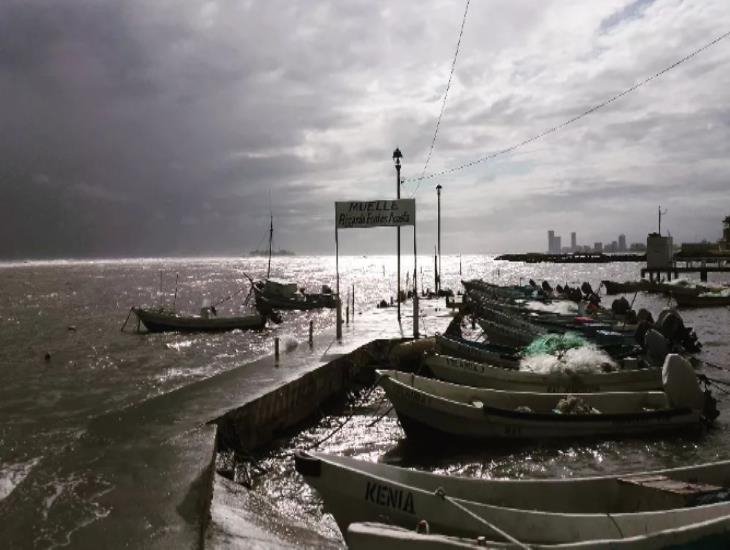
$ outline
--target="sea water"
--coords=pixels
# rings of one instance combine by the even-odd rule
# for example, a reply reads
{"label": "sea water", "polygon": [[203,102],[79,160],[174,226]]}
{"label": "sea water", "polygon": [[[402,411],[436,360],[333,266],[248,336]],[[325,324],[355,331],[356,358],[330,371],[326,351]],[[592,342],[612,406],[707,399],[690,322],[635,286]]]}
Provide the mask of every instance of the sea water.
{"label": "sea water", "polygon": [[[44,467],[44,457],[60,455],[80,438],[94,418],[239,366],[272,351],[272,336],[280,336],[285,343],[306,342],[310,320],[318,333],[334,325],[334,311],[284,312],[282,324],[261,331],[214,334],[136,334],[133,316],[120,332],[131,306],[162,306],[196,314],[206,299],[216,305],[220,316],[245,312],[250,279],[266,275],[266,258],[209,258],[205,259],[169,259],[25,262],[0,263],[0,522],[5,498],[15,491],[22,493],[32,471]],[[436,449],[411,451],[398,424],[378,390],[365,403],[355,399],[354,415],[348,409],[328,416],[294,438],[283,440],[261,458],[252,485],[270,499],[283,515],[337,539],[336,529],[321,513],[321,503],[295,473],[289,455],[292,449],[316,443],[347,417],[349,423],[319,449],[443,472],[484,477],[574,476],[666,466],[726,458],[730,449],[728,398],[718,395],[722,415],[711,432],[702,438],[684,437],[628,441],[575,442],[440,452]],[[642,265],[635,263],[587,264],[531,264],[496,262],[492,256],[443,256],[443,286],[459,289],[459,280],[477,277],[500,284],[526,283],[527,279],[574,285],[587,280],[597,289],[602,279],[635,280]],[[29,545],[50,546],[67,544],[71,532],[109,512],[88,501],[90,483],[103,492],[107,486],[102,474],[94,479],[44,477],[47,509],[60,500],[69,512],[44,533],[29,534]],[[357,310],[369,308],[396,295],[396,264],[394,256],[345,256],[340,258],[341,290],[344,297],[354,287]],[[684,321],[696,330],[704,347],[702,358],[730,367],[730,309],[683,310]],[[315,292],[323,283],[335,288],[335,258],[331,256],[273,258],[272,276],[289,279]],[[672,302],[663,297],[637,294],[635,307],[648,307],[655,315]],[[419,257],[418,286],[433,288],[432,257]],[[412,280],[413,258],[404,254],[402,275]],[[730,380],[724,370],[707,373]]]}

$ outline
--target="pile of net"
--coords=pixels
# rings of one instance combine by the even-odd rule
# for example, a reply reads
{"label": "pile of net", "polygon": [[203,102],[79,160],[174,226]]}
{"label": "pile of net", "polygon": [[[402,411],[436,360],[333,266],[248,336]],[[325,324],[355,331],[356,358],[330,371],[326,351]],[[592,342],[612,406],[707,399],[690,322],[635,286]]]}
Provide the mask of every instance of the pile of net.
{"label": "pile of net", "polygon": [[576,303],[564,300],[549,303],[545,303],[532,301],[527,303],[526,307],[532,310],[541,311],[565,315],[572,315],[578,313],[579,309],[578,305]]}
{"label": "pile of net", "polygon": [[730,296],[730,289],[722,289],[722,290],[706,292],[700,294],[700,297],[726,297]]}
{"label": "pile of net", "polygon": [[553,412],[559,414],[598,414],[601,412],[594,408],[582,398],[579,396],[573,395],[569,395],[560,400],[557,404]]}
{"label": "pile of net", "polygon": [[565,352],[570,349],[579,348],[589,345],[584,338],[577,334],[572,332],[567,332],[563,334],[547,334],[539,337],[532,341],[523,351],[523,356],[528,357],[543,354],[549,354],[554,355]]}
{"label": "pile of net", "polygon": [[540,336],[524,349],[522,358],[519,366],[519,370],[546,374],[555,372],[578,373],[594,373],[609,372],[617,370],[618,366],[608,354],[583,338],[575,333],[568,332],[564,334],[551,334]]}

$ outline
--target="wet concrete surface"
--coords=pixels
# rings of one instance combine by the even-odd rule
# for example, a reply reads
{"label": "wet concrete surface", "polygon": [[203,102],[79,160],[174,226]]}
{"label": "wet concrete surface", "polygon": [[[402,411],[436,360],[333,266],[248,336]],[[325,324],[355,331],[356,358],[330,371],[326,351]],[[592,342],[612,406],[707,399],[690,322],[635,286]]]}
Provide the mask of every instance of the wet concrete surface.
{"label": "wet concrete surface", "polygon": [[[94,418],[81,436],[61,451],[44,458],[8,497],[0,502],[0,515],[5,525],[13,525],[2,542],[7,548],[49,547],[60,541],[72,548],[128,547],[133,548],[197,548],[202,546],[211,499],[216,438],[216,427],[207,423],[244,404],[267,394],[345,354],[375,339],[408,337],[410,330],[409,307],[405,306],[403,324],[396,323],[394,307],[363,313],[343,329],[343,342],[334,340],[334,329],[316,338],[312,348],[305,342],[282,354],[278,362],[269,356],[132,406]],[[92,519],[69,530],[68,516],[74,513],[52,488],[59,479],[72,483]],[[451,318],[441,302],[424,302],[422,332],[429,334],[445,328]],[[263,532],[250,518],[259,516],[252,511],[250,516],[238,518],[236,532]],[[213,540],[222,542],[228,529],[214,523],[218,536]],[[219,517],[218,510],[213,510],[213,518]]]}

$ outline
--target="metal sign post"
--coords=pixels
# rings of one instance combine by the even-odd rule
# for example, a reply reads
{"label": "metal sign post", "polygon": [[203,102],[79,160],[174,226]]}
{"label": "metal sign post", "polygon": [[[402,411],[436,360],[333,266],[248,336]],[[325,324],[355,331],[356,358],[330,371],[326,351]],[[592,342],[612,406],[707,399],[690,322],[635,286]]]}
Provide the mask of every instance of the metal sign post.
{"label": "metal sign post", "polygon": [[[396,200],[359,201],[343,201],[335,203],[335,232],[336,254],[336,288],[339,304],[340,302],[339,251],[338,232],[340,228],[347,229],[358,228],[414,226],[414,269],[413,286],[414,314],[413,321],[414,337],[418,338],[419,334],[418,321],[417,266],[416,216],[415,199],[398,199]],[[338,307],[337,324],[337,335],[340,340],[342,323],[341,314],[341,307]]]}

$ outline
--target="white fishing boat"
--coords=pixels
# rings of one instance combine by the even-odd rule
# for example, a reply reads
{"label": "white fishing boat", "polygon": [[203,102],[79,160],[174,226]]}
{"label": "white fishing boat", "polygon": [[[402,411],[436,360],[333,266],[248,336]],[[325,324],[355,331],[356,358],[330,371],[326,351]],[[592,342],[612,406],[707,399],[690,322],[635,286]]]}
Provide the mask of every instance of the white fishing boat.
{"label": "white fishing boat", "polygon": [[462,338],[448,337],[437,334],[435,337],[435,347],[437,352],[441,354],[455,357],[459,357],[478,362],[487,363],[494,366],[512,369],[518,369],[520,357],[516,348],[478,342],[468,341]]}
{"label": "white fishing boat", "polygon": [[730,484],[730,461],[623,475],[564,479],[518,480],[477,479],[431,473],[314,452],[296,452],[295,458],[296,469],[323,498],[326,510],[333,514],[344,535],[351,523],[377,521],[413,529],[421,521],[428,522],[431,532],[457,536],[477,537],[484,535],[503,541],[507,539],[487,526],[492,525],[521,543],[534,544],[560,544],[644,536],[730,516],[730,502],[725,502]]}
{"label": "white fishing boat", "polygon": [[712,519],[637,536],[555,544],[533,544],[527,545],[516,542],[503,542],[492,540],[493,536],[482,536],[475,538],[454,537],[445,535],[420,533],[400,527],[379,523],[351,523],[346,536],[349,550],[438,550],[491,548],[495,550],[514,550],[526,548],[533,550],[655,550],[687,548],[720,549],[726,548],[730,537],[730,515],[715,517],[711,513]]}
{"label": "white fishing boat", "polygon": [[267,272],[264,279],[255,281],[250,277],[257,310],[267,314],[275,310],[308,310],[326,308],[335,308],[337,304],[337,297],[327,285],[322,285],[321,293],[308,293],[294,282],[271,277],[271,265],[273,234],[273,215],[270,215],[269,244]]}
{"label": "white fishing boat", "polygon": [[714,400],[702,392],[690,365],[686,365],[693,375],[694,388],[685,376],[678,389],[674,380],[670,383],[671,395],[666,392],[608,392],[579,394],[519,392],[463,386],[396,371],[378,371],[378,381],[396,410],[400,423],[408,437],[432,441],[434,437],[473,440],[563,438],[625,436],[644,434],[658,434],[700,426],[703,420],[714,420],[717,414],[712,415]]}
{"label": "white fishing boat", "polygon": [[543,329],[527,330],[523,328],[519,328],[496,322],[485,319],[480,319],[477,321],[487,337],[488,341],[499,345],[520,348],[529,345],[534,339],[548,333]]}
{"label": "white fishing boat", "polygon": [[557,370],[547,373],[540,373],[510,369],[446,355],[436,354],[425,358],[424,364],[437,378],[457,384],[502,390],[555,393],[590,393],[612,391],[645,391],[662,389],[662,372],[659,368],[627,370],[602,373],[580,373],[567,370]]}

